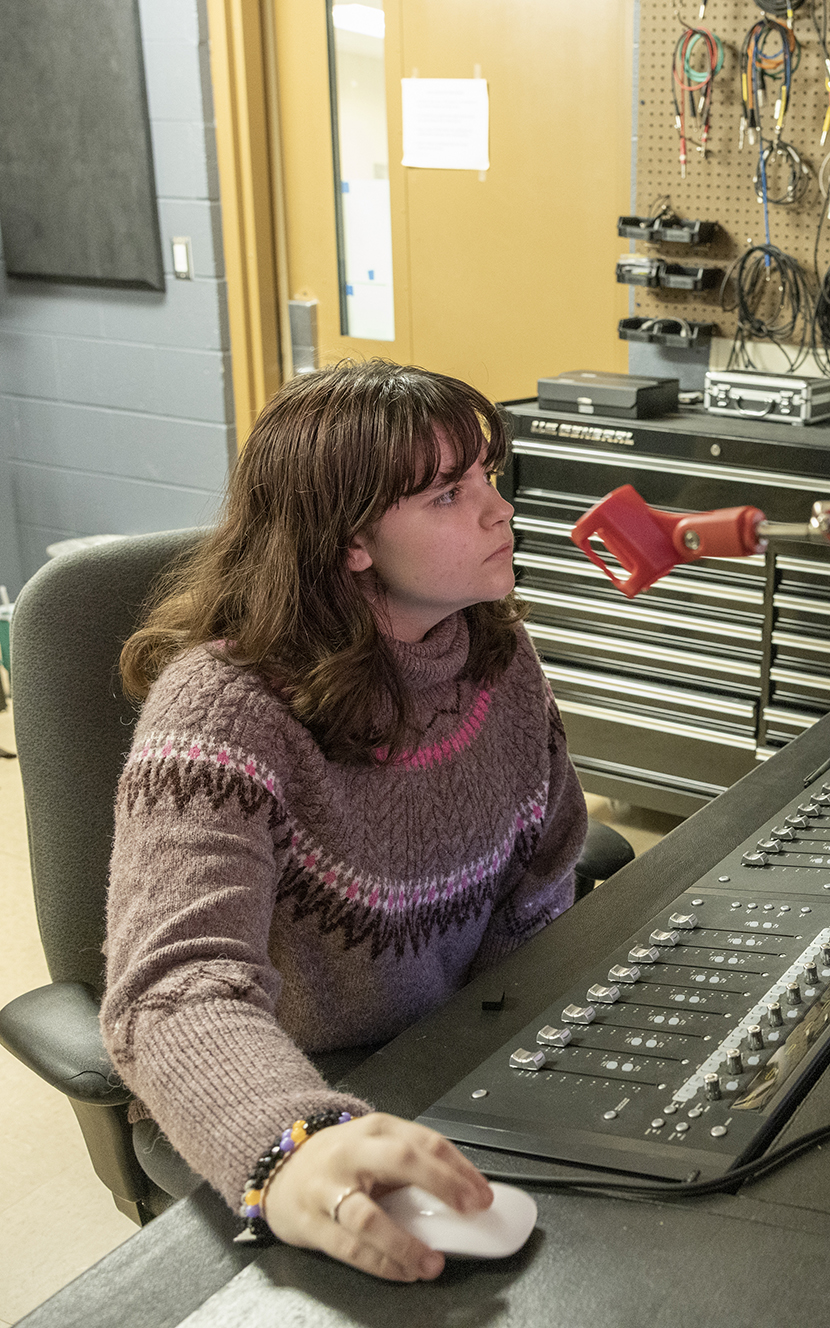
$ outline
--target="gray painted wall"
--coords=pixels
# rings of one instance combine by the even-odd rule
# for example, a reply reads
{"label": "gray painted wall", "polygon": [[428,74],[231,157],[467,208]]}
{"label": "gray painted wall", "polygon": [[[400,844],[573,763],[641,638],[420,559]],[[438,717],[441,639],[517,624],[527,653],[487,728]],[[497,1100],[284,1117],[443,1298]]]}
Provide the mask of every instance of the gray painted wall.
{"label": "gray painted wall", "polygon": [[[130,534],[202,524],[212,520],[235,451],[227,311],[204,0],[139,0],[156,180],[167,285],[166,293],[113,290],[7,279],[0,291],[0,578],[14,598],[22,583],[47,559],[46,545],[72,536],[105,533]],[[173,277],[170,239],[174,236],[191,236],[195,280],[183,281]]]}

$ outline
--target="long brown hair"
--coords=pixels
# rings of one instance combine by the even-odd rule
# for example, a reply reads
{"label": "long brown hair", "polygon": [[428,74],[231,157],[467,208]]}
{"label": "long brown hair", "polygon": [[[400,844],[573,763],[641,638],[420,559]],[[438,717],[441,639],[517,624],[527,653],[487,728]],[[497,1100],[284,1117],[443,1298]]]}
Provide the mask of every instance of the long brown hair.
{"label": "long brown hair", "polygon": [[[499,412],[483,395],[461,381],[417,368],[375,360],[364,363],[346,362],[292,379],[264,408],[230,478],[223,518],[159,590],[144,625],[127,641],[120,660],[126,692],[140,698],[169,661],[188,647],[222,641],[221,656],[239,666],[254,669],[275,686],[295,717],[309,729],[330,759],[364,763],[380,748],[393,755],[403,748],[408,721],[408,700],[392,654],[353,573],[347,569],[347,551],[356,534],[370,529],[397,500],[424,491],[438,474],[441,458],[438,427],[455,452],[455,481],[476,461],[486,440],[486,465],[501,469],[508,446]],[[493,682],[512,660],[521,610],[512,596],[466,609],[471,643],[466,674],[480,682]]]}

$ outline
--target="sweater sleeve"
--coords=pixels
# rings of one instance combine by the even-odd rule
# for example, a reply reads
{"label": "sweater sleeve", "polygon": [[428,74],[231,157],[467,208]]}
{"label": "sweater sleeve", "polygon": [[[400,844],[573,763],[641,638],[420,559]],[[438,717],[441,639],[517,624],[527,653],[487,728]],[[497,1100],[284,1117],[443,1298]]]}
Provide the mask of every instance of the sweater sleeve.
{"label": "sweater sleeve", "polygon": [[557,705],[545,679],[543,684],[546,701],[550,779],[547,802],[538,838],[526,865],[518,863],[509,888],[494,910],[471,970],[470,976],[491,965],[529,939],[573,903],[575,886],[574,870],[584,843],[587,826],[587,812],[583,793],[567,750],[566,737]]}
{"label": "sweater sleeve", "polygon": [[102,1031],[116,1068],[190,1166],[211,1182],[235,1210],[254,1163],[286,1126],[302,1115],[333,1106],[360,1115],[372,1108],[350,1096],[332,1092],[274,1017],[281,981],[269,958],[268,941],[276,889],[287,855],[279,800],[221,750],[208,758],[201,749],[168,741],[135,749],[119,784],[108,910],[107,989],[102,1008]]}

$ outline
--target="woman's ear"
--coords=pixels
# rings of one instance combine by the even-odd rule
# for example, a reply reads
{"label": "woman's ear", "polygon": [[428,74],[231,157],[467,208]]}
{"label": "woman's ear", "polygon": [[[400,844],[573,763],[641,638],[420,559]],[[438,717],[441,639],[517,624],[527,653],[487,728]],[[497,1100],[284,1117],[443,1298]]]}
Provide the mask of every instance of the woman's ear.
{"label": "woman's ear", "polygon": [[372,564],[373,560],[366,544],[365,537],[359,534],[354,537],[347,551],[347,567],[350,572],[357,573],[366,571]]}

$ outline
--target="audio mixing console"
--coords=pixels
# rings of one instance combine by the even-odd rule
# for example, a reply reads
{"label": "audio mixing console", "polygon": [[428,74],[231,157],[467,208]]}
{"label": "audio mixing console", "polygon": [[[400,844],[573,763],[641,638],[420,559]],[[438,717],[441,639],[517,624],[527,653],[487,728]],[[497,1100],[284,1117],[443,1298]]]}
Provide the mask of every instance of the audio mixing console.
{"label": "audio mixing console", "polygon": [[418,1119],[454,1140],[614,1172],[672,1180],[715,1178],[760,1152],[830,1060],[830,786],[819,773],[790,803],[615,950]]}

